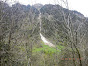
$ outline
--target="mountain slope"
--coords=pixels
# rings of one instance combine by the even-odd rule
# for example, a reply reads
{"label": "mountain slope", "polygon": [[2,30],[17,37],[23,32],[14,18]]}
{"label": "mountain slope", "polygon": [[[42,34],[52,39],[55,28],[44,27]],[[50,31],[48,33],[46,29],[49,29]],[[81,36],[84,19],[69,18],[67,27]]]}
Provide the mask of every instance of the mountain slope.
{"label": "mountain slope", "polygon": [[[87,66],[86,62],[88,61],[86,58],[88,57],[88,51],[87,53],[88,46],[87,48],[88,30],[88,18],[85,17],[80,13],[76,11],[72,11],[64,8],[59,5],[54,5],[50,4],[44,5],[37,4],[32,6],[28,5],[26,6],[18,3],[13,5],[14,6],[10,7],[5,3],[1,3],[0,1],[0,64],[4,66],[30,66],[44,66],[42,65],[49,66],[74,66],[75,63],[78,66],[79,66],[80,61],[71,59],[73,61],[69,61],[69,59],[67,58],[75,58],[75,59],[79,58],[79,54],[83,57],[82,64],[83,66]],[[46,45],[48,42],[50,46],[54,46],[56,47],[51,47],[44,45],[44,41],[43,43],[42,40],[45,41]],[[40,28],[40,20],[41,22],[41,31]],[[39,18],[39,16],[41,13],[41,18]],[[68,22],[70,23],[68,26]],[[79,53],[77,51],[78,49]],[[47,42],[46,40],[47,38]],[[67,59],[68,61],[66,61]],[[72,41],[73,40],[75,41]]]}

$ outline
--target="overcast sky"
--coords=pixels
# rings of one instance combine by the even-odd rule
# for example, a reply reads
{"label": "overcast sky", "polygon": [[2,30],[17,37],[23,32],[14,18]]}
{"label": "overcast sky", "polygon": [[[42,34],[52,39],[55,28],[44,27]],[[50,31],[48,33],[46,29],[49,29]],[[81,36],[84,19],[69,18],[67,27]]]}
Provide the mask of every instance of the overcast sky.
{"label": "overcast sky", "polygon": [[[85,14],[83,15],[88,17],[88,0],[68,0],[69,9],[74,10],[78,10],[76,11],[83,13],[81,14]],[[61,0],[15,0],[21,3],[22,4],[28,5],[29,4],[33,5],[33,4],[37,3],[46,4],[50,4],[48,3],[52,4],[56,4],[57,2],[57,1],[61,2],[59,1]],[[11,0],[8,1],[11,3]],[[63,6],[64,8],[64,5]]]}

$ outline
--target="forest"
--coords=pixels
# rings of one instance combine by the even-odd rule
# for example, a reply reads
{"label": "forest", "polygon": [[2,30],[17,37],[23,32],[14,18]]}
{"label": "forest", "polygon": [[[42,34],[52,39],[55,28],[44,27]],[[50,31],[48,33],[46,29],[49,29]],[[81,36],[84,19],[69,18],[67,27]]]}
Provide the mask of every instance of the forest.
{"label": "forest", "polygon": [[39,4],[29,5],[25,5],[18,3],[14,4],[11,6],[9,6],[6,2],[0,1],[0,66],[88,66],[88,27],[88,18],[79,12],[74,10],[69,10],[67,1],[65,4],[67,8],[63,8],[61,5],[57,4],[56,5],[50,4],[44,4],[46,5]]}

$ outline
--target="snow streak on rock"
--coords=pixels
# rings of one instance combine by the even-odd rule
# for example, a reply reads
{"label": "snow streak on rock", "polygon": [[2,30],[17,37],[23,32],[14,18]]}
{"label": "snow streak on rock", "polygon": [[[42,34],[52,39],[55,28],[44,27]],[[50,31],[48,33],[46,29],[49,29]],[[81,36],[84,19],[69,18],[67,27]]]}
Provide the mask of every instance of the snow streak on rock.
{"label": "snow streak on rock", "polygon": [[48,41],[41,33],[41,12],[39,15],[40,27],[40,36],[45,45],[48,45],[50,47],[55,47],[55,45]]}

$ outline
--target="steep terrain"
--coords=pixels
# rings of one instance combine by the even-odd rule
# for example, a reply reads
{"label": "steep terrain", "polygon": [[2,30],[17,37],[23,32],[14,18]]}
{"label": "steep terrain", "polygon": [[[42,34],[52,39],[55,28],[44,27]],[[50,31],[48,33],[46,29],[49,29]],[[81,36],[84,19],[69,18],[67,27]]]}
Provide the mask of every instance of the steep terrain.
{"label": "steep terrain", "polygon": [[[87,50],[88,48],[88,27],[88,18],[85,17],[80,13],[76,11],[72,11],[64,8],[59,5],[45,4],[47,5],[36,4],[32,6],[28,5],[26,6],[18,3],[13,5],[12,7],[8,6],[8,4],[1,2],[0,3],[0,66],[87,66],[88,58],[87,60],[88,54]],[[77,60],[77,58],[81,58],[80,57],[84,59],[82,60]],[[72,61],[69,60],[69,58],[75,58],[76,60],[71,59]]]}

